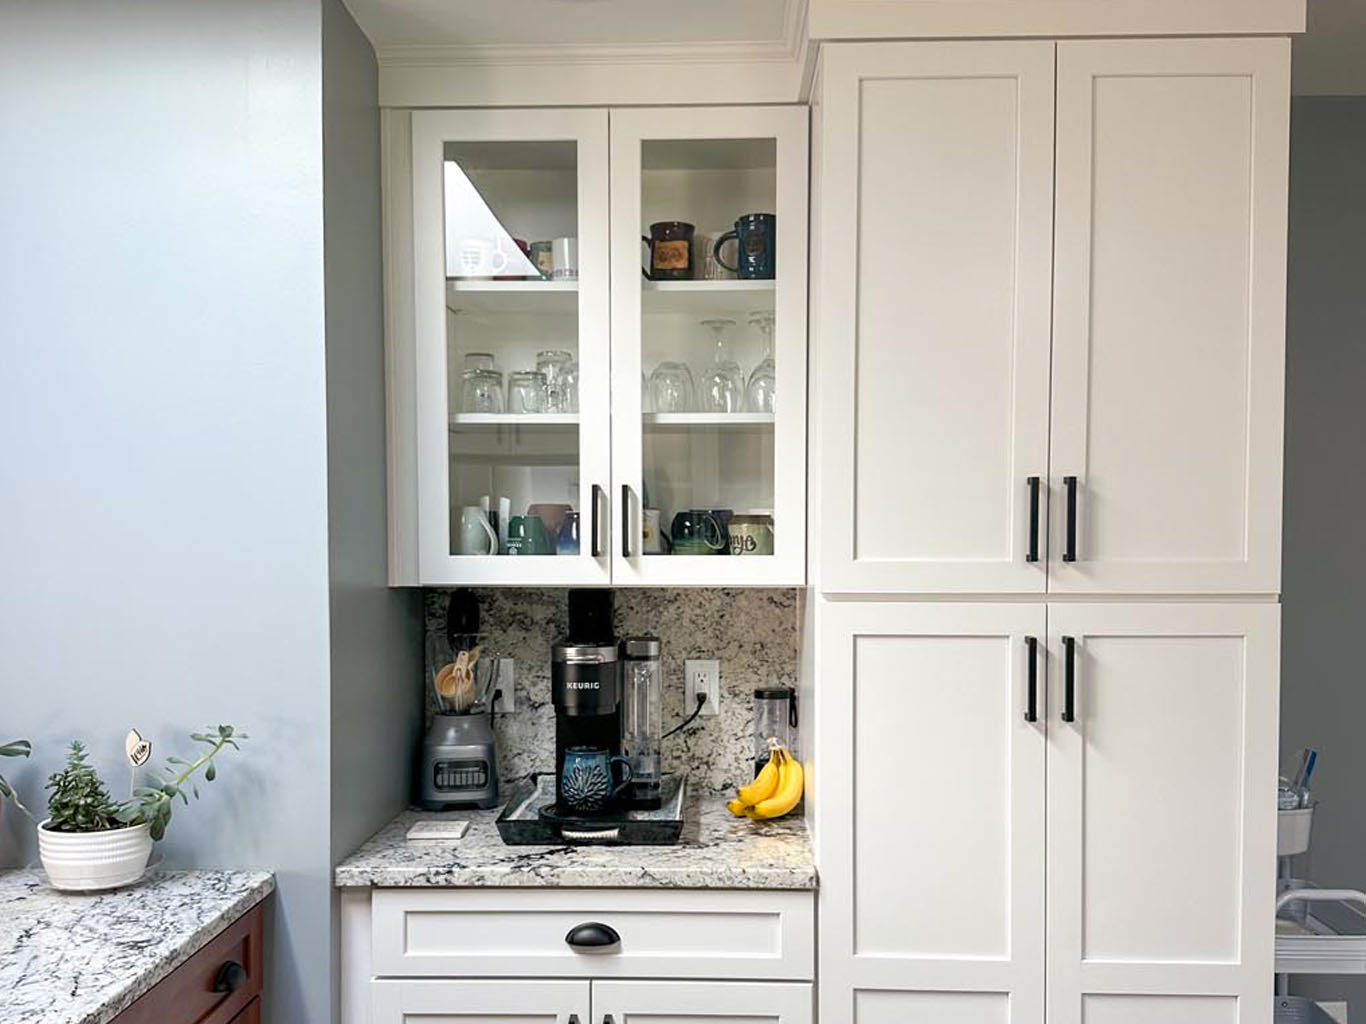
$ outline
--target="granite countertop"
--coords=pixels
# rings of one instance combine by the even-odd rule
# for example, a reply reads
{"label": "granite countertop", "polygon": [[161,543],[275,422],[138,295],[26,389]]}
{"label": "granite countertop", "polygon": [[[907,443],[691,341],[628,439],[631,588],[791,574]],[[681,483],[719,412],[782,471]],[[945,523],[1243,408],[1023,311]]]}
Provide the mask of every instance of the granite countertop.
{"label": "granite countertop", "polygon": [[263,872],[203,871],[156,871],[136,885],[109,892],[85,895],[57,893],[34,871],[0,871],[0,1021],[28,1024],[106,1024],[206,944],[225,927],[274,890],[273,876]]}
{"label": "granite countertop", "polygon": [[[596,845],[510,846],[503,843],[494,823],[499,809],[441,813],[405,811],[336,868],[334,880],[338,887],[568,887],[813,890],[817,885],[813,848],[805,820],[795,816],[760,822],[735,818],[724,808],[724,796],[690,797],[682,841],[674,846],[616,846]],[[405,833],[414,821],[467,818],[471,825],[463,838],[451,841],[408,843]]]}

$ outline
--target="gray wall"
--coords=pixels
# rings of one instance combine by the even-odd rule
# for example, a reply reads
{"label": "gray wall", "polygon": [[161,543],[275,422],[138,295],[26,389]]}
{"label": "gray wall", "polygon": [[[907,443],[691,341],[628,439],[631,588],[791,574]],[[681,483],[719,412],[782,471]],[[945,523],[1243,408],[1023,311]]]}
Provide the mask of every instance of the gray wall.
{"label": "gray wall", "polygon": [[[1299,748],[1312,745],[1322,749],[1314,786],[1322,807],[1316,812],[1308,874],[1321,885],[1366,888],[1366,746],[1366,687],[1363,636],[1366,631],[1366,369],[1366,97],[1295,99],[1292,111],[1292,129],[1283,596],[1282,759],[1287,764]],[[1366,1017],[1366,979],[1326,978],[1300,980],[1295,990],[1324,999],[1351,997],[1351,1019]]]}
{"label": "gray wall", "polygon": [[387,588],[386,451],[380,206],[381,202],[377,71],[373,50],[339,0],[322,0],[322,86],[327,370],[328,504],[331,629],[331,864],[342,859],[408,804],[412,755],[421,721],[422,633],[421,591]]}
{"label": "gray wall", "polygon": [[[72,736],[84,738],[118,790],[127,783],[119,764],[123,732],[134,723],[166,754],[184,750],[183,734],[209,723],[233,722],[252,735],[198,804],[177,809],[163,851],[170,865],[258,866],[276,871],[280,886],[273,914],[272,1020],[301,1024],[329,1021],[328,523],[323,306],[320,21],[318,0],[145,0],[111,3],[47,0],[0,6],[0,442],[0,733],[32,737],[38,754],[15,773],[28,803],[42,807],[42,781]],[[31,837],[8,812],[0,826],[0,864],[21,864],[33,856]]]}

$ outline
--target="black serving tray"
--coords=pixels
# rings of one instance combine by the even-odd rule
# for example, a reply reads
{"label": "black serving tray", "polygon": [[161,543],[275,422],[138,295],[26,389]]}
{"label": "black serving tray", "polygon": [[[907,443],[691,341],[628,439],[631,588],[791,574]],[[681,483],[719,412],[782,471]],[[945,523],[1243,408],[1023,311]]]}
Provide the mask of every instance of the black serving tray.
{"label": "black serving tray", "polygon": [[553,775],[542,774],[513,786],[506,804],[495,822],[503,841],[510,845],[557,845],[567,843],[605,845],[672,845],[678,843],[683,830],[686,788],[684,776],[666,773],[661,780],[661,807],[651,810],[622,809],[589,816],[558,813],[555,807],[555,780]]}

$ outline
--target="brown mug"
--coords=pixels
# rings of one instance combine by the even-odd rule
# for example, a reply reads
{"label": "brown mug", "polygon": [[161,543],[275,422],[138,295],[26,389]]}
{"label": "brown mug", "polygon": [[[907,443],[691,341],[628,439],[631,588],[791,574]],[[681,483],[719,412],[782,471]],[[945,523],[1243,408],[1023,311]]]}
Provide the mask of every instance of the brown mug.
{"label": "brown mug", "polygon": [[693,276],[692,242],[695,229],[693,224],[677,221],[665,221],[651,224],[649,237],[642,236],[642,241],[650,247],[650,264],[646,277],[651,280],[690,280]]}

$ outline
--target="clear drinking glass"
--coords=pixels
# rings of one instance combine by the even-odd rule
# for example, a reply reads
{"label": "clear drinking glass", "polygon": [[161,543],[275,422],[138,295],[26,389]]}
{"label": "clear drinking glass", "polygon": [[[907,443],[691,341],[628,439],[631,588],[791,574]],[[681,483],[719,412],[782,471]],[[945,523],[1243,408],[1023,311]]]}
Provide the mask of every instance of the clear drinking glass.
{"label": "clear drinking glass", "polygon": [[484,352],[469,352],[464,357],[464,371],[479,370],[495,370],[495,358],[492,353]]}
{"label": "clear drinking glass", "polygon": [[579,380],[580,376],[579,365],[576,361],[571,361],[560,370],[560,386],[563,408],[559,411],[576,414],[579,412]]}
{"label": "clear drinking glass", "polygon": [[484,369],[466,370],[462,376],[462,395],[461,410],[466,413],[502,413],[504,408],[503,377],[500,372]]}
{"label": "clear drinking glass", "polygon": [[690,370],[685,364],[675,361],[663,361],[655,368],[650,379],[650,408],[657,413],[681,413],[694,411],[694,381]]}
{"label": "clear drinking glass", "polygon": [[547,350],[538,352],[536,368],[545,378],[545,397],[542,410],[548,413],[561,413],[570,412],[564,391],[564,383],[562,379],[564,371],[573,361],[572,353],[562,350]]}
{"label": "clear drinking glass", "polygon": [[742,410],[745,388],[744,378],[740,366],[729,356],[726,332],[736,324],[734,320],[722,318],[703,320],[701,324],[713,333],[714,360],[702,373],[700,388],[700,411],[716,413],[736,413]]}
{"label": "clear drinking glass", "polygon": [[545,375],[537,371],[515,371],[510,374],[508,380],[508,396],[507,405],[509,413],[518,414],[531,414],[543,412],[545,392]]}
{"label": "clear drinking glass", "polygon": [[776,365],[773,354],[774,313],[770,310],[751,312],[748,323],[759,330],[764,339],[763,358],[750,375],[746,389],[746,410],[755,413],[775,413]]}

